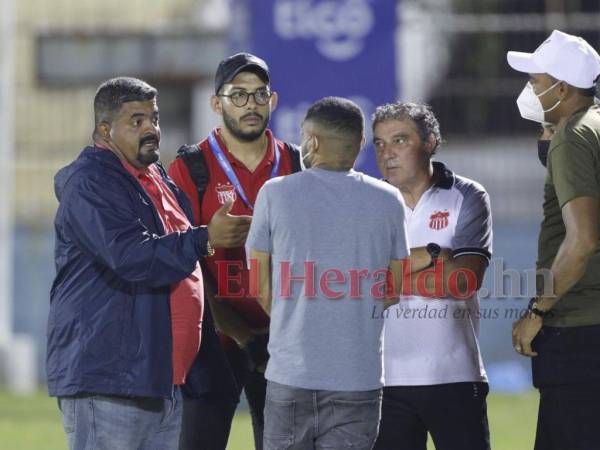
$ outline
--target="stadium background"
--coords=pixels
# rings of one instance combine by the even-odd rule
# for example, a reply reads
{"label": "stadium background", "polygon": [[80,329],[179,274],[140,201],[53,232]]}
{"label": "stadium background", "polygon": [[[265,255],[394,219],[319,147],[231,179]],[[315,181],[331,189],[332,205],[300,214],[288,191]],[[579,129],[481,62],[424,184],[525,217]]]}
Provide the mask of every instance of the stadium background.
{"label": "stadium background", "polygon": [[[490,193],[495,224],[494,261],[486,277],[485,288],[493,294],[482,301],[481,342],[493,392],[530,395],[529,362],[513,353],[510,343],[510,325],[528,297],[525,271],[534,267],[544,171],[536,157],[536,125],[521,119],[514,103],[526,80],[508,68],[504,58],[508,49],[531,51],[555,28],[585,37],[596,49],[600,48],[600,6],[597,0],[157,0],[103,1],[79,0],[1,0],[0,17],[0,389],[21,394],[26,406],[30,392],[44,388],[45,335],[49,290],[54,273],[52,219],[57,206],[51,180],[58,169],[73,159],[90,139],[93,124],[92,100],[97,83],[111,76],[124,74],[143,77],[159,88],[163,162],[169,164],[180,144],[200,140],[218,120],[208,108],[214,71],[220,59],[233,51],[254,49],[257,31],[270,26],[268,9],[285,3],[299,5],[311,14],[298,15],[298,21],[315,19],[319,4],[330,4],[337,15],[356,7],[376,10],[392,3],[394,10],[389,31],[391,42],[382,42],[380,46],[394,52],[378,61],[377,54],[355,69],[378,79],[384,70],[395,79],[391,92],[380,93],[376,82],[364,92],[378,98],[425,101],[432,105],[440,121],[445,142],[437,157],[457,172],[482,182]],[[315,66],[283,71],[290,56],[273,51],[266,59],[273,69],[273,86],[283,100],[287,95],[313,102],[318,89],[311,78]],[[300,122],[290,120],[297,116],[274,117],[276,134],[297,142]],[[336,70],[336,62],[330,60],[330,74],[321,79],[325,85],[334,85],[347,74]],[[1,419],[13,401],[0,402],[0,448],[4,449]],[[306,45],[313,45],[320,36],[305,37]]]}

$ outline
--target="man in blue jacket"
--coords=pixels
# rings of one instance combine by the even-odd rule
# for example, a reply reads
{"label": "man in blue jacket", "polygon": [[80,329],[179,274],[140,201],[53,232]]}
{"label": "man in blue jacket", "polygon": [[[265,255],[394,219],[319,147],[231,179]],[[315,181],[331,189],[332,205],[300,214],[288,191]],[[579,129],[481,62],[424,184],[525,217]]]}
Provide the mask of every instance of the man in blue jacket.
{"label": "man in blue jacket", "polygon": [[213,252],[215,247],[238,247],[245,241],[251,217],[228,215],[231,203],[225,204],[206,227],[193,227],[191,209],[186,197],[172,182],[158,163],[160,135],[157,90],[141,80],[121,77],[109,80],[99,87],[94,100],[95,124],[93,146],[86,147],[74,162],[59,171],[55,179],[55,192],[60,203],[55,220],[56,245],[55,250],[56,276],[52,288],[48,330],[47,373],[50,396],[57,396],[70,449],[155,449],[177,449],[181,422],[181,387],[186,383],[187,394],[194,395],[210,389],[226,389],[234,383],[225,365],[209,312],[204,310],[202,278],[199,260]]}

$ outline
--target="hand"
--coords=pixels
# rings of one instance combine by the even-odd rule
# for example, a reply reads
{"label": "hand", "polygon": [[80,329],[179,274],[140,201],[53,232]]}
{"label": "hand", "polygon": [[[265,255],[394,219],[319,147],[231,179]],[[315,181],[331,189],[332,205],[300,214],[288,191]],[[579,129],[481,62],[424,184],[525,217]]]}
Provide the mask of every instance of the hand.
{"label": "hand", "polygon": [[533,357],[538,355],[538,353],[533,351],[531,347],[531,343],[542,327],[542,319],[529,311],[524,317],[513,323],[512,341],[515,351],[523,356]]}
{"label": "hand", "polygon": [[269,354],[267,349],[268,341],[268,335],[255,335],[255,337],[248,342],[241,350],[246,356],[246,358],[248,369],[252,372],[257,371],[264,373],[269,358]]}
{"label": "hand", "polygon": [[400,300],[400,296],[396,296],[386,295],[386,296],[383,300],[384,311],[386,309],[387,309],[392,306],[398,304]]}
{"label": "hand", "polygon": [[440,261],[444,261],[445,262],[451,259],[452,259],[452,250],[449,248],[442,248],[439,255],[437,259]]}
{"label": "hand", "polygon": [[254,328],[250,330],[253,335],[257,336],[261,336],[268,335],[270,330],[270,328],[268,324],[267,326],[266,326],[262,328]]}
{"label": "hand", "polygon": [[228,200],[220,209],[216,211],[207,226],[210,244],[215,248],[232,248],[242,246],[245,242],[251,222],[251,216],[234,216],[230,214],[234,201]]}

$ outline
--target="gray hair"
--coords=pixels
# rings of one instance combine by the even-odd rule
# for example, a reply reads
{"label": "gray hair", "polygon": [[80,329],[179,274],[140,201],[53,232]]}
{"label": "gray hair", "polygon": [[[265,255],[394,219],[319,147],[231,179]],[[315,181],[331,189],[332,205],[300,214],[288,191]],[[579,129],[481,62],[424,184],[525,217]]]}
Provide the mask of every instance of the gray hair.
{"label": "gray hair", "polygon": [[432,154],[435,154],[442,142],[442,138],[438,121],[429,105],[409,102],[398,102],[381,105],[377,107],[372,117],[372,130],[380,123],[390,120],[403,120],[410,119],[415,123],[419,136],[425,144],[431,135],[435,141],[435,146]]}

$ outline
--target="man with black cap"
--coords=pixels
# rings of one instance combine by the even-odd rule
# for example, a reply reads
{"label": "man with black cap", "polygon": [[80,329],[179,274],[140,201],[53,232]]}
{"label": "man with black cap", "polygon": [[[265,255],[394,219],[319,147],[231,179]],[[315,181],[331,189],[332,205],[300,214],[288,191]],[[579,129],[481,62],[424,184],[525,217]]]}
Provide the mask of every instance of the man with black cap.
{"label": "man with black cap", "polygon": [[523,118],[554,126],[554,131],[546,160],[542,151],[540,159],[548,165],[544,190],[543,219],[540,232],[537,267],[551,272],[554,289],[538,289],[537,296],[530,300],[527,314],[513,325],[513,346],[518,353],[532,358],[533,382],[540,392],[540,400],[535,450],[561,449],[578,450],[598,448],[597,421],[600,414],[600,283],[600,252],[598,248],[600,181],[600,108],[593,103],[600,72],[600,55],[582,38],[555,30],[533,53],[507,52],[508,63],[515,70],[529,74],[529,82],[516,102]]}
{"label": "man with black cap", "polygon": [[[169,175],[191,198],[196,224],[207,224],[215,212],[227,204],[232,214],[251,215],[258,191],[266,181],[274,177],[290,174],[301,169],[300,153],[296,146],[277,140],[267,127],[271,114],[277,103],[277,94],[271,90],[269,69],[265,61],[249,53],[238,53],[225,59],[219,64],[215,78],[215,93],[210,99],[211,109],[221,117],[221,126],[213,130],[206,139],[196,145],[182,147],[169,169]],[[255,299],[250,296],[249,279],[244,246],[225,251],[216,248],[214,256],[207,258],[203,267],[205,276],[205,294],[211,307],[225,353],[238,387],[234,398],[217,390],[209,396],[185,400],[181,445],[181,449],[208,450],[225,449],[234,413],[242,388],[250,405],[256,449],[262,449],[263,419],[266,384],[264,372],[268,357],[267,348],[269,319]]]}

